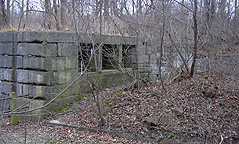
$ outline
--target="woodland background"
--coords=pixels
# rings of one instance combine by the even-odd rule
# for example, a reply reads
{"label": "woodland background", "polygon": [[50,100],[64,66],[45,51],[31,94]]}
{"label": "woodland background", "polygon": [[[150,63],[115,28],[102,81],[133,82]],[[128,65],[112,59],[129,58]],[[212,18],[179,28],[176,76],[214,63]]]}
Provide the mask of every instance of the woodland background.
{"label": "woodland background", "polygon": [[[170,55],[167,59],[167,76],[162,77],[160,72],[160,82],[143,80],[136,76],[138,81],[126,86],[106,90],[100,92],[92,87],[92,95],[84,96],[76,103],[69,104],[59,113],[51,113],[51,117],[46,118],[43,122],[21,122],[16,126],[12,126],[9,117],[1,116],[0,142],[9,143],[17,142],[30,143],[51,143],[92,142],[113,143],[117,142],[128,143],[152,142],[159,143],[180,143],[184,142],[193,143],[239,143],[238,112],[239,105],[238,90],[238,80],[239,22],[238,0],[137,0],[38,0],[0,0],[0,31],[23,30],[54,30],[104,34],[127,35],[159,42],[158,51],[160,58],[158,62],[159,70],[162,65],[162,59],[166,49],[171,54],[179,55],[182,63],[179,69],[173,61],[177,58]],[[201,56],[208,61],[201,72],[196,69],[196,60]],[[56,126],[52,127],[46,123],[53,118],[69,125]],[[168,48],[169,43],[174,47]],[[97,106],[93,105],[95,100]]]}

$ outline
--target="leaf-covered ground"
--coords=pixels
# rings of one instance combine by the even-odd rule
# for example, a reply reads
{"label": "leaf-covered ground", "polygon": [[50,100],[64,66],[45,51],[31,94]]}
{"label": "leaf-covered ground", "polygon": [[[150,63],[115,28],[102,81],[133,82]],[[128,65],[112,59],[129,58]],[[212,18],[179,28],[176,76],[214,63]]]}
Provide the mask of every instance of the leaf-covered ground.
{"label": "leaf-covered ground", "polygon": [[[108,122],[103,126],[98,126],[99,122],[99,117],[97,113],[97,108],[91,96],[86,97],[76,105],[65,111],[57,114],[53,117],[49,117],[40,122],[21,122],[16,126],[11,126],[9,118],[2,120],[0,131],[0,142],[22,142],[26,141],[29,143],[82,143],[86,142],[93,143],[239,143],[239,88],[238,84],[239,80],[221,75],[213,78],[207,77],[197,76],[197,78],[184,80],[165,85],[166,92],[159,83],[154,83],[150,82],[138,89],[131,85],[106,90],[101,92],[101,100],[103,107],[104,114]],[[71,127],[55,126],[49,125],[47,121],[55,119]],[[76,126],[89,128],[83,131],[76,128]]]}

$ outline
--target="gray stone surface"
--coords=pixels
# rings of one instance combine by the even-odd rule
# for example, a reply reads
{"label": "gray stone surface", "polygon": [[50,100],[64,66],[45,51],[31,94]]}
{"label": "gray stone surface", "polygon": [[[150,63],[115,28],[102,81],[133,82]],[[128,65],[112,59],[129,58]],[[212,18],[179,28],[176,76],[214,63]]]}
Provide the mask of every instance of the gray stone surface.
{"label": "gray stone surface", "polygon": [[177,116],[182,115],[184,111],[182,108],[176,108],[172,109],[173,114],[175,114]]}
{"label": "gray stone surface", "polygon": [[27,56],[34,56],[51,57],[55,57],[57,54],[57,45],[55,44],[47,44],[31,43],[20,43],[18,44],[17,53],[18,55]]}
{"label": "gray stone surface", "polygon": [[159,47],[154,46],[156,47],[150,46],[148,46],[146,50],[146,53],[144,54],[150,55],[156,52],[157,52],[157,48]]}
{"label": "gray stone surface", "polygon": [[158,124],[158,117],[157,116],[153,116],[148,118],[145,120],[146,123],[152,126],[157,126]]}
{"label": "gray stone surface", "polygon": [[71,32],[61,31],[25,31],[23,32],[19,32],[18,37],[18,41],[23,42],[44,42],[42,41],[49,42],[71,42],[75,41],[76,37],[75,33]]}
{"label": "gray stone surface", "polygon": [[0,68],[0,80],[11,81],[13,80],[11,80],[12,76],[12,69],[6,69]]}
{"label": "gray stone surface", "polygon": [[138,50],[138,53],[141,55],[145,55],[146,53],[146,47],[144,45],[142,48]]}
{"label": "gray stone surface", "polygon": [[6,32],[1,32],[0,35],[0,42],[12,42],[13,39],[16,33],[17,32],[8,31]]}
{"label": "gray stone surface", "polygon": [[56,60],[49,58],[33,57],[23,57],[23,68],[26,69],[44,70],[56,70],[56,65],[55,67],[56,63],[55,65],[56,62],[53,62]]}
{"label": "gray stone surface", "polygon": [[164,114],[160,119],[160,124],[165,125],[169,125],[171,122],[172,124],[172,122],[174,118],[174,117],[168,114]]}
{"label": "gray stone surface", "polygon": [[65,42],[63,43],[71,42],[75,42],[77,37],[77,36],[74,32],[70,32],[64,31],[65,32],[61,31],[49,31],[47,35],[47,42]]}
{"label": "gray stone surface", "polygon": [[78,70],[77,69],[73,69],[71,70],[66,70],[62,71],[54,72],[55,79],[57,79],[57,84],[64,84],[72,82],[76,77],[78,73]]}
{"label": "gray stone surface", "polygon": [[[0,56],[0,68],[12,68],[13,67],[12,62],[13,56],[1,55]],[[16,56],[17,60],[17,64],[16,67],[18,68],[22,68],[22,57],[20,56]]]}
{"label": "gray stone surface", "polygon": [[78,55],[78,49],[77,45],[70,43],[58,43],[58,55],[61,56],[73,57],[77,57]]}
{"label": "gray stone surface", "polygon": [[[29,109],[35,108],[49,101],[58,94],[72,82],[77,76],[79,74],[78,69],[78,44],[87,43],[102,44],[100,43],[117,45],[122,44],[123,46],[128,45],[136,45],[136,37],[122,37],[118,35],[104,35],[80,33],[57,31],[25,31],[23,32],[4,32],[0,33],[0,91],[1,89],[0,97],[6,97],[12,90],[12,85],[3,83],[3,81],[12,82],[13,62],[12,64],[13,55],[12,51],[14,41],[12,41],[17,35],[16,58],[16,76],[17,80],[16,84],[17,92],[17,96],[21,96],[28,95],[29,97],[33,97],[37,96],[45,100],[35,100],[23,98],[17,101],[19,105],[25,102],[29,102]],[[68,102],[72,98],[74,98],[90,90],[84,74],[70,89],[66,91],[54,102],[46,109],[51,110],[57,110]],[[99,77],[99,85],[100,89],[115,86],[119,86],[132,80],[117,71],[104,71]],[[11,107],[11,101],[7,101],[4,105],[7,110]],[[89,73],[92,82],[95,78],[94,73]],[[136,56],[132,56],[132,57],[136,63]],[[4,103],[0,103],[2,107]],[[146,57],[142,57],[143,60]]]}
{"label": "gray stone surface", "polygon": [[23,57],[22,64],[22,68],[25,69],[30,69],[41,70],[49,71],[54,70],[60,71],[61,70],[67,70],[74,69],[78,68],[78,58],[76,57],[77,59],[70,58],[70,59],[67,57],[46,57],[48,58],[40,57]]}
{"label": "gray stone surface", "polygon": [[167,114],[164,114],[160,119],[159,123],[162,125],[169,125],[175,127],[177,127],[178,122],[179,122],[176,118],[171,115]]}
{"label": "gray stone surface", "polygon": [[0,80],[0,112],[3,111],[5,111],[10,110],[11,106],[11,100],[10,100],[5,99],[10,97],[9,94],[9,92],[10,94],[12,90],[12,86],[11,83],[5,82],[1,82]]}
{"label": "gray stone surface", "polygon": [[148,63],[149,61],[149,56],[147,55],[139,55],[139,63]]}
{"label": "gray stone surface", "polygon": [[63,31],[23,31],[19,32],[4,32],[0,33],[0,41],[2,41],[7,42],[12,41],[12,34],[14,34],[18,33],[18,37],[17,37],[19,42],[44,42],[42,41],[51,42],[62,42],[67,43],[76,42],[76,40],[79,40],[79,42],[90,43],[92,43],[92,39],[94,43],[101,43],[102,41],[106,44],[117,44],[122,43],[120,44],[136,45],[136,37],[123,36],[119,35],[103,35],[95,34],[97,33],[91,34],[81,33],[77,34],[73,32]]}
{"label": "gray stone surface", "polygon": [[28,95],[28,96],[33,98],[34,97],[45,97],[45,94],[48,93],[48,86],[33,85],[27,84],[18,84],[17,87],[17,95],[19,96],[23,96]]}
{"label": "gray stone surface", "polygon": [[[2,111],[6,111],[10,110],[12,105],[11,100],[3,100],[5,101],[0,101],[0,109],[1,113]],[[2,98],[6,97],[5,98],[9,97],[10,96],[5,96],[7,95],[3,96],[0,96]]]}
{"label": "gray stone surface", "polygon": [[7,95],[11,93],[12,91],[12,83],[8,82],[0,82],[0,88],[1,94]]}
{"label": "gray stone surface", "polygon": [[3,68],[7,68],[12,67],[12,56],[10,56],[0,55],[0,67]]}
{"label": "gray stone surface", "polygon": [[30,84],[35,84],[48,85],[52,85],[56,84],[56,80],[53,74],[53,72],[44,72],[40,71],[24,70],[17,70],[17,82],[21,83]]}
{"label": "gray stone surface", "polygon": [[2,55],[7,54],[8,55],[12,55],[12,51],[13,45],[12,43],[0,43],[0,54]]}

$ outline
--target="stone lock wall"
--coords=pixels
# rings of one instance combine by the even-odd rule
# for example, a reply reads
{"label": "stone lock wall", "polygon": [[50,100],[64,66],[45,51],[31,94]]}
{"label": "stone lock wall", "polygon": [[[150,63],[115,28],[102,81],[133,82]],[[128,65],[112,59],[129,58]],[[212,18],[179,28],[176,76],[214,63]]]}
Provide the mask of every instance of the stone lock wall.
{"label": "stone lock wall", "polygon": [[[16,90],[18,106],[22,105],[23,103],[31,101],[25,108],[25,110],[33,108],[44,104],[49,101],[54,97],[73,81],[79,74],[78,69],[78,44],[83,43],[99,42],[99,37],[98,35],[94,35],[90,40],[86,34],[76,34],[71,32],[43,31],[24,31],[22,32],[4,32],[0,33],[0,93],[0,111],[3,112],[11,109],[11,101],[9,93]],[[87,87],[86,76],[83,76],[75,85],[64,93],[64,94],[48,107],[48,110],[56,110],[71,100],[70,98],[74,98],[87,91]],[[107,71],[100,74],[100,84],[102,88],[112,86],[112,82],[117,86],[131,80],[116,71]],[[104,43],[118,45],[122,44],[135,45],[135,38],[114,36],[102,36],[100,39],[104,41]],[[92,73],[90,77],[94,77],[94,73]]]}
{"label": "stone lock wall", "polygon": [[[29,104],[32,105],[39,105],[39,103],[44,104],[45,101],[49,101],[59,90],[68,84],[74,79],[78,72],[78,47],[73,43],[74,38],[74,34],[70,33],[52,32],[4,32],[6,33],[1,33],[0,38],[0,87],[1,93],[0,97],[2,101],[0,101],[0,110],[5,111],[11,109],[11,99],[5,100],[3,99],[9,98],[12,91],[16,91],[19,106],[29,100],[36,99]],[[25,106],[28,108],[33,106]]]}

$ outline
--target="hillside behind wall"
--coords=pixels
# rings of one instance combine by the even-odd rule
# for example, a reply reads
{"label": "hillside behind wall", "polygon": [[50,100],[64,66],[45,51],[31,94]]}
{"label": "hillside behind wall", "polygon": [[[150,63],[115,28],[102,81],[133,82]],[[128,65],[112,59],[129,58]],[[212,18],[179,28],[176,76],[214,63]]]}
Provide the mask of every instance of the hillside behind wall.
{"label": "hillside behind wall", "polygon": [[[99,38],[96,34],[91,41],[86,35],[76,34],[71,32],[41,31],[26,31],[24,32],[6,32],[0,33],[0,107],[0,111],[7,111],[11,109],[11,101],[9,93],[16,90],[18,107],[19,106],[29,101],[31,102],[24,108],[29,109],[40,106],[49,101],[65,88],[71,82],[78,76],[78,43],[84,43],[99,42]],[[84,76],[80,81],[76,83],[74,87],[68,90],[49,107],[49,109],[54,111],[68,102],[70,97],[78,96],[86,91],[86,77]],[[100,77],[102,87],[107,87],[112,86],[112,82],[116,84],[116,86],[121,84],[129,79],[114,71],[102,73]],[[125,43],[135,45],[135,39],[125,38],[121,38],[118,36],[104,36],[100,38],[103,39],[105,44],[120,44]]]}

